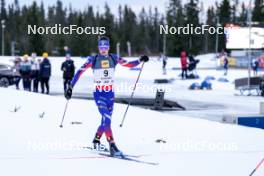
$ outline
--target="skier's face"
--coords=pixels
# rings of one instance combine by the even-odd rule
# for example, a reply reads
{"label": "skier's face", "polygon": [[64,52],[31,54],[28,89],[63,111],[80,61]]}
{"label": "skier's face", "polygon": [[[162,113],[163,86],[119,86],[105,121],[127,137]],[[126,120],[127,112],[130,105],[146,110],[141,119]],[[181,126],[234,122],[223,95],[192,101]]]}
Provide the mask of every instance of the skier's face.
{"label": "skier's face", "polygon": [[98,47],[100,55],[108,55],[109,51],[110,48],[108,47]]}
{"label": "skier's face", "polygon": [[100,53],[102,55],[108,55],[110,47],[110,44],[108,40],[100,40],[98,43],[99,54]]}

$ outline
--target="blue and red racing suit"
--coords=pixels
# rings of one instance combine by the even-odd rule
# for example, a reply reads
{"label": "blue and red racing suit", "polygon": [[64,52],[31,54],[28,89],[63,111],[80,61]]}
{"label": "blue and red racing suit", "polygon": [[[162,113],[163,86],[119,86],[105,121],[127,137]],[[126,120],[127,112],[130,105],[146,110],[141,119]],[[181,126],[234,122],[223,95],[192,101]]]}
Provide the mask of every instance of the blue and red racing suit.
{"label": "blue and red racing suit", "polygon": [[93,68],[94,78],[95,90],[93,94],[95,102],[102,117],[100,125],[96,133],[96,139],[100,139],[104,132],[108,142],[113,142],[113,136],[111,128],[111,118],[113,110],[114,100],[114,91],[113,89],[115,68],[117,64],[130,68],[135,67],[140,64],[140,60],[131,61],[127,61],[113,54],[109,54],[108,56],[98,55],[88,57],[87,60],[76,73],[71,83],[72,87],[74,86],[84,71],[89,68]]}

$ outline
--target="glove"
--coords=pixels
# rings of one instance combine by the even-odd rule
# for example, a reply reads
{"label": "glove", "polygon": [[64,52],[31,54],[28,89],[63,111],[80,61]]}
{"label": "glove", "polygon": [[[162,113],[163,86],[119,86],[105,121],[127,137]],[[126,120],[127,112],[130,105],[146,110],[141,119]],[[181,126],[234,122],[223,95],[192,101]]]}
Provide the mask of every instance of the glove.
{"label": "glove", "polygon": [[71,99],[72,93],[72,87],[71,86],[66,90],[65,94],[65,98],[68,100]]}
{"label": "glove", "polygon": [[140,62],[148,62],[149,61],[149,57],[145,55],[144,55],[140,57]]}

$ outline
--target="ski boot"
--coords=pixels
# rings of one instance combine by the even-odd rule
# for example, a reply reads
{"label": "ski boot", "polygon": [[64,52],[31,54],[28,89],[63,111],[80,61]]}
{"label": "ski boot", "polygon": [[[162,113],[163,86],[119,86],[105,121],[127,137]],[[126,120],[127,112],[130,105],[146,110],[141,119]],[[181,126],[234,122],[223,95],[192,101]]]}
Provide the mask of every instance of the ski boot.
{"label": "ski boot", "polygon": [[123,153],[119,150],[114,142],[110,142],[109,145],[110,145],[109,149],[110,147],[110,155],[114,157],[123,157]]}
{"label": "ski boot", "polygon": [[92,143],[93,143],[93,149],[99,151],[103,151],[108,152],[109,151],[105,145],[101,144],[100,140],[100,136],[98,136],[96,135]]}
{"label": "ski boot", "polygon": [[100,144],[100,139],[94,138],[93,143],[93,149],[95,150],[99,150],[100,148],[101,142]]}

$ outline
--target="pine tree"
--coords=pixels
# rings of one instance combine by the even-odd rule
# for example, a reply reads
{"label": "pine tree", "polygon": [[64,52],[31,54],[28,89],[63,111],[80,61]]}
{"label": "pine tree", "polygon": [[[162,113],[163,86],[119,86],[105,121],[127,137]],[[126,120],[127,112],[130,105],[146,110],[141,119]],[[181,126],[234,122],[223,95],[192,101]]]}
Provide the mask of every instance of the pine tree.
{"label": "pine tree", "polygon": [[[72,51],[73,55],[87,56],[90,53],[86,52],[88,51],[86,47],[86,43],[85,34],[74,34],[71,43],[72,41]],[[75,24],[79,27],[84,27],[84,19],[81,13],[78,13],[77,16],[76,20],[74,24]]]}
{"label": "pine tree", "polygon": [[118,39],[117,38],[115,31],[115,27],[114,16],[111,12],[110,8],[106,2],[104,9],[105,9],[105,11],[103,15],[102,22],[101,20],[102,24],[101,26],[104,26],[106,29],[106,35],[110,38],[111,44],[111,51],[114,52],[116,48],[116,44]]}
{"label": "pine tree", "polygon": [[147,37],[149,37],[147,31],[148,33],[147,28],[148,18],[146,12],[144,8],[143,7],[139,15],[139,20],[140,20],[137,32],[138,41],[139,43],[137,47],[137,51],[141,52],[142,53],[148,53],[149,51],[149,49],[147,45],[148,43],[149,38]]}
{"label": "pine tree", "polygon": [[[53,6],[49,6],[47,12],[48,10],[47,15],[47,21],[45,26],[49,26],[50,27],[54,26],[56,22],[55,21],[55,7]],[[53,51],[54,52],[56,48],[55,39],[56,41],[55,36],[56,35],[47,35],[46,37],[47,39],[46,43],[46,47],[47,51],[53,55]]]}
{"label": "pine tree", "polygon": [[239,5],[239,0],[234,0],[233,3],[233,4],[231,8],[231,19],[232,23],[237,23],[238,21],[238,13],[237,15],[238,10],[237,6]]}
{"label": "pine tree", "polygon": [[[65,19],[67,11],[68,10],[64,9],[62,1],[58,0],[57,0],[55,10],[55,17],[54,15],[55,24],[61,24],[62,26],[66,26],[66,19]],[[60,35],[55,35],[55,37],[54,44],[56,45],[56,49],[57,49],[59,55],[63,55],[64,51],[65,42],[65,38],[62,34]]]}
{"label": "pine tree", "polygon": [[247,21],[247,11],[245,7],[245,3],[243,2],[241,6],[241,11],[239,19],[240,24],[245,25],[246,25]]}
{"label": "pine tree", "polygon": [[7,19],[7,15],[6,8],[5,0],[1,0],[1,19]]}
{"label": "pine tree", "polygon": [[220,6],[220,10],[219,14],[220,22],[222,25],[226,25],[224,24],[230,23],[231,19],[231,8],[229,0],[223,0]]}
{"label": "pine tree", "polygon": [[[223,0],[221,4],[220,5],[219,17],[220,23],[223,27],[227,24],[231,22],[231,8],[229,0]],[[219,37],[219,44],[218,51],[222,50],[226,48],[225,45],[225,34],[220,34]]]}
{"label": "pine tree", "polygon": [[252,14],[253,16],[252,15],[252,20],[258,22],[264,22],[264,1],[262,0],[255,0],[254,7]]}
{"label": "pine tree", "polygon": [[[29,48],[25,50],[27,51],[25,52],[32,53],[30,52],[35,52],[39,55],[43,53],[44,50],[45,52],[44,44],[43,35],[42,35],[38,33],[36,34],[32,34],[28,36],[29,38]],[[34,1],[30,8],[29,8],[27,16],[27,24],[32,26],[35,25],[38,27],[40,26],[40,11],[38,7],[36,2]]]}
{"label": "pine tree", "polygon": [[[160,15],[157,7],[156,9],[155,7],[154,11],[155,11],[154,13],[152,26],[149,27],[152,29],[153,29],[151,35],[152,36],[152,40],[151,40],[152,42],[151,47],[153,48],[153,52],[156,53],[158,53],[162,51],[162,46],[160,42],[161,35],[159,33],[159,23]],[[152,27],[153,25],[153,28]]]}
{"label": "pine tree", "polygon": [[[191,24],[195,27],[198,27],[199,25],[199,18],[198,1],[196,0],[190,0],[190,2],[186,4],[185,8],[186,14],[186,24]],[[188,45],[187,49],[184,49],[191,53],[195,53],[196,54],[202,49],[201,44],[199,41],[202,41],[201,35],[190,34],[185,37],[187,37]]]}
{"label": "pine tree", "polygon": [[[215,26],[216,24],[216,14],[215,10],[213,6],[212,6],[208,8],[207,13],[207,19],[206,24],[210,26]],[[208,43],[208,51],[211,52],[215,52],[215,47],[216,35],[209,35],[209,33],[206,33],[207,38],[208,40],[207,45]]]}
{"label": "pine tree", "polygon": [[[1,5],[0,3],[1,7],[1,15],[0,13],[1,17],[1,20],[5,20],[6,23],[7,17],[6,7],[5,4],[5,0],[1,0]],[[0,44],[1,49],[2,47],[2,43],[1,41]],[[2,27],[0,30],[0,33],[2,33]],[[6,37],[4,42],[6,43]],[[6,46],[5,49],[6,51]],[[1,40],[2,41],[2,37]]]}
{"label": "pine tree", "polygon": [[[174,27],[180,26],[184,26],[185,24],[185,16],[183,12],[183,8],[181,2],[181,0],[170,0],[167,8],[166,17],[166,21],[168,26],[176,26]],[[166,36],[167,40],[167,53],[169,56],[172,55],[179,55],[182,50],[187,48],[187,45],[184,46],[184,42],[185,44],[186,42],[185,36],[179,35],[168,35]]]}
{"label": "pine tree", "polygon": [[139,36],[138,37],[136,29],[137,30],[136,16],[132,9],[127,6],[125,6],[123,12],[122,22],[120,25],[121,29],[120,30],[121,34],[121,38],[122,40],[120,41],[121,45],[121,51],[123,51],[123,53],[127,53],[127,42],[130,42],[132,46],[135,51],[132,50],[132,53],[136,51],[137,53],[139,50],[137,46],[140,45],[139,41],[142,36]]}
{"label": "pine tree", "polygon": [[[93,8],[92,6],[88,6],[84,12],[83,14],[84,22],[84,26],[90,26],[88,27],[96,26],[96,21]],[[96,42],[98,37],[97,35],[85,35],[84,38],[85,36],[86,44],[85,42],[86,51],[87,55],[92,53],[96,52],[97,48]]]}

